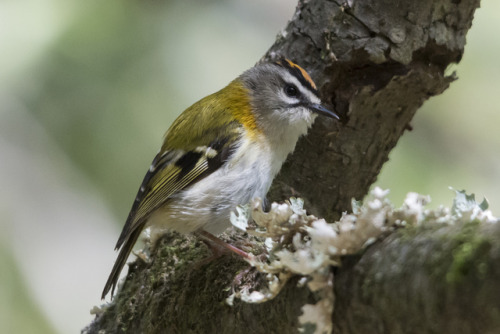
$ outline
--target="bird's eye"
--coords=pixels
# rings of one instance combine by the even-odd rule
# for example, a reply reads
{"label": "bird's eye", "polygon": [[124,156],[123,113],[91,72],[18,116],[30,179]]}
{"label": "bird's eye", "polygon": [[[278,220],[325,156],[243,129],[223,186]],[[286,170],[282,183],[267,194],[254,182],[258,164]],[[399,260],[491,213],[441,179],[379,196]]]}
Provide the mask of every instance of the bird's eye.
{"label": "bird's eye", "polygon": [[291,84],[287,84],[284,88],[284,91],[287,96],[292,97],[297,97],[299,92],[296,86]]}

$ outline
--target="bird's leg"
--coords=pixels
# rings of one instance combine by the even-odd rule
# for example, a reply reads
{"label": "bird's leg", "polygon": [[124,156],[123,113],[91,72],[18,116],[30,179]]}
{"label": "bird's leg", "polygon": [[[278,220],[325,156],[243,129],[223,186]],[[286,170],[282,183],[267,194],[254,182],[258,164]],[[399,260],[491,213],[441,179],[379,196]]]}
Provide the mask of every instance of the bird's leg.
{"label": "bird's leg", "polygon": [[[249,254],[238,248],[223,241],[212,234],[203,230],[195,232],[196,236],[197,234],[202,239],[209,242],[209,246],[211,244],[217,246],[221,247],[234,253],[244,258],[245,259],[250,259],[250,258]],[[211,248],[211,249],[214,254],[214,255],[218,253],[218,251],[212,247],[210,246],[208,247]]]}
{"label": "bird's leg", "polygon": [[[228,250],[238,255],[247,260],[252,260],[253,256],[238,248],[234,246],[223,241],[212,234],[208,232],[202,230],[195,233],[207,245],[212,252],[212,256],[204,260],[198,265],[205,264],[210,261],[222,255],[220,251],[227,251]],[[231,285],[232,291],[235,292],[242,285],[244,281],[247,281],[247,277],[251,275],[255,276],[258,272],[253,265],[242,270],[235,276]]]}

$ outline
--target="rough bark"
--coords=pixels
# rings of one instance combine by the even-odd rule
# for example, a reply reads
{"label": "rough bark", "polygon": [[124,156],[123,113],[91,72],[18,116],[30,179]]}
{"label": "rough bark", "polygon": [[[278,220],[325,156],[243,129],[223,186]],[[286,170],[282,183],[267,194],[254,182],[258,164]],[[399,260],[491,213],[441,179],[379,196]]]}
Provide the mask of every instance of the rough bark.
{"label": "rough bark", "polygon": [[[466,33],[470,27],[475,9],[480,5],[478,0],[409,1],[369,0],[339,1],[313,0],[299,2],[296,14],[264,58],[280,53],[308,69],[320,89],[323,98],[342,115],[342,123],[319,118],[309,135],[301,140],[274,183],[270,195],[271,200],[282,200],[292,195],[299,195],[310,202],[305,206],[318,215],[333,219],[350,208],[351,198],[361,199],[375,180],[390,151],[409,124],[416,111],[425,100],[444,91],[454,79],[443,74],[448,65],[459,61],[463,53]],[[335,284],[336,303],[333,317],[336,333],[473,333],[477,332],[492,333],[500,329],[499,284],[499,227],[485,234],[483,226],[471,224],[464,227],[437,226],[399,231],[370,247],[364,254],[346,259],[344,267],[336,269]],[[107,332],[156,333],[292,333],[297,332],[297,318],[304,303],[314,301],[314,296],[305,288],[299,288],[293,280],[275,300],[257,306],[236,301],[234,308],[224,304],[235,275],[248,265],[234,257],[222,257],[212,262],[194,264],[206,255],[206,250],[197,240],[172,233],[165,237],[152,255],[150,265],[137,260],[130,268],[126,282],[111,304],[85,331],[89,333]],[[248,287],[259,286],[260,275],[244,275]]]}
{"label": "rough bark", "polygon": [[292,192],[307,199],[314,213],[325,218],[338,218],[340,212],[349,211],[351,198],[362,199],[377,176],[389,153],[409,124],[416,111],[429,97],[442,93],[454,78],[443,74],[449,64],[459,61],[463,53],[466,32],[470,28],[475,8],[479,6],[479,1],[400,1],[381,0],[375,1],[300,1],[294,17],[264,58],[268,58],[273,54],[283,54],[296,61],[309,71],[320,89],[323,99],[344,117],[342,124],[322,119],[317,121],[309,135],[300,141],[293,155],[284,166],[270,193],[272,199],[281,200]]}
{"label": "rough bark", "polygon": [[434,225],[400,230],[367,250],[361,257],[345,262],[335,279],[336,304],[333,319],[336,333],[500,333],[500,327],[500,231],[500,224],[480,224],[472,222],[461,226]]}
{"label": "rough bark", "polygon": [[[335,310],[333,315],[334,333],[452,333],[456,334],[499,333],[500,326],[500,224],[484,225],[472,222],[461,226],[438,224],[402,229],[369,247],[363,254],[344,258],[342,267],[335,269]],[[101,330],[112,333],[298,333],[298,318],[304,303],[315,303],[315,297],[304,287],[297,287],[297,279],[290,281],[277,298],[262,304],[249,304],[236,300],[233,308],[225,304],[237,273],[249,266],[235,257],[225,256],[206,264],[201,261],[210,253],[193,238],[172,233],[162,239],[150,265],[137,260],[130,268],[126,282],[110,306],[86,329],[86,333],[97,333]],[[258,286],[263,276],[252,271],[244,276],[245,284],[252,288]]]}

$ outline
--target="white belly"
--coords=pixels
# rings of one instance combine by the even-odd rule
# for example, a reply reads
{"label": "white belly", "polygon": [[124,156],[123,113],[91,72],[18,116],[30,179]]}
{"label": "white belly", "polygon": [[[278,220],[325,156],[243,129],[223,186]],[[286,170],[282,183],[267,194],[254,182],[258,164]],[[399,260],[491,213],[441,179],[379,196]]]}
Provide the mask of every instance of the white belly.
{"label": "white belly", "polygon": [[185,190],[180,192],[171,199],[165,207],[158,209],[153,213],[148,221],[148,225],[158,229],[171,229],[183,233],[187,233],[202,229],[215,235],[219,234],[230,226],[230,213],[238,205],[245,204],[255,197],[265,198],[274,177],[278,172],[292,147],[285,152],[272,151],[264,141],[251,143],[247,142],[242,144],[234,154],[231,164],[227,164],[216,171]]}

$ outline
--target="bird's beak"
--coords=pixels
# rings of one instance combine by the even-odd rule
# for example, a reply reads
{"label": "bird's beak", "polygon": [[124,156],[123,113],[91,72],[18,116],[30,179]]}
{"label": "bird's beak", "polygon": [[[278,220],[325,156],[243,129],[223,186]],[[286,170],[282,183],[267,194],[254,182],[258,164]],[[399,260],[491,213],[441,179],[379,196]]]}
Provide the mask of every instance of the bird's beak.
{"label": "bird's beak", "polygon": [[310,107],[313,111],[321,115],[322,115],[339,120],[340,120],[340,118],[338,114],[324,107],[320,104],[312,104]]}

